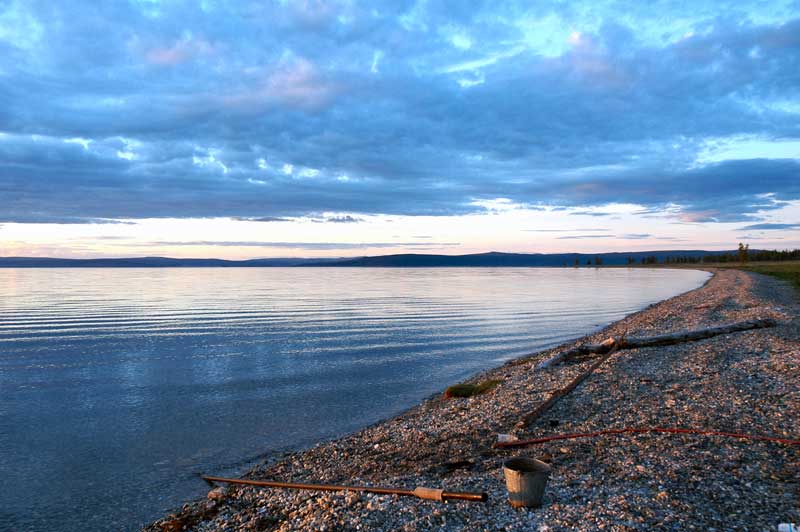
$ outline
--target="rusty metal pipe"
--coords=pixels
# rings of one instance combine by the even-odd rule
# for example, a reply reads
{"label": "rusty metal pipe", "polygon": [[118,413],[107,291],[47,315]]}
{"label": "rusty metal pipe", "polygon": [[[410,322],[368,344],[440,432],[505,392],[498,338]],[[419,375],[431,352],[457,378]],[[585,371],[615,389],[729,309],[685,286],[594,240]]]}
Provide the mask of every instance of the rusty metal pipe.
{"label": "rusty metal pipe", "polygon": [[325,491],[346,491],[382,494],[391,494],[403,496],[411,496],[423,499],[442,501],[457,500],[476,502],[485,502],[488,498],[486,493],[464,492],[454,492],[433,488],[417,487],[413,490],[382,487],[337,485],[323,484],[291,483],[283,482],[225,478],[202,475],[202,478],[209,483],[216,482],[263,487]]}

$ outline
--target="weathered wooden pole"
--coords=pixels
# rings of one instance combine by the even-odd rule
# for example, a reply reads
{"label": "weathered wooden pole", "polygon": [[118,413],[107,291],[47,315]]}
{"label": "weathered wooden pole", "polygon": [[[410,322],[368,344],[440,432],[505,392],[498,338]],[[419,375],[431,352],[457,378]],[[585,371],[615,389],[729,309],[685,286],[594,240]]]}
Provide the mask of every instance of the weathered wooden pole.
{"label": "weathered wooden pole", "polygon": [[423,499],[439,501],[459,500],[475,502],[485,502],[488,498],[486,493],[464,492],[453,492],[435,488],[417,487],[412,490],[383,487],[322,484],[292,483],[283,482],[225,478],[208,476],[203,475],[203,479],[210,483],[216,482],[263,487],[323,491],[342,491],[361,492],[381,494],[391,494],[403,496],[411,496]]}

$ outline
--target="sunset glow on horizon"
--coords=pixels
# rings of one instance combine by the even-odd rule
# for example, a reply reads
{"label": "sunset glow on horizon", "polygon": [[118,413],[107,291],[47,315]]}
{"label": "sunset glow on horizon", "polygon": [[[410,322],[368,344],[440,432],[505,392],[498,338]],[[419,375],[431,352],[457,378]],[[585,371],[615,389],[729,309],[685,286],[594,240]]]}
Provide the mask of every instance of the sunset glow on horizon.
{"label": "sunset glow on horizon", "polygon": [[492,251],[535,253],[734,248],[741,241],[755,248],[800,248],[800,11],[796,2],[718,2],[633,4],[622,11],[615,2],[578,2],[570,4],[384,2],[364,4],[348,0],[246,3],[135,0],[102,4],[10,0],[0,5],[0,256],[101,257],[161,256],[241,259],[267,257],[337,257],[403,253],[465,254]]}

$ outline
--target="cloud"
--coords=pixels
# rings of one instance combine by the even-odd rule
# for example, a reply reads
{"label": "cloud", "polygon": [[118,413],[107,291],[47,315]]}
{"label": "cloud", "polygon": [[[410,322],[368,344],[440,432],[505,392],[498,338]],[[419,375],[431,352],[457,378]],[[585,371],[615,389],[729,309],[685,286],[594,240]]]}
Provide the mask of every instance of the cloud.
{"label": "cloud", "polygon": [[796,223],[761,223],[749,225],[739,228],[741,230],[779,230],[796,229],[800,229],[800,224]]}
{"label": "cloud", "polygon": [[264,217],[234,217],[235,220],[242,221],[265,222],[287,222],[294,221],[290,218],[269,216]]}
{"label": "cloud", "polygon": [[222,100],[223,105],[248,114],[262,114],[275,105],[312,111],[320,110],[330,104],[335,95],[342,90],[341,86],[326,77],[316,65],[304,58],[295,58],[265,68],[247,85],[233,94],[224,96]]}
{"label": "cloud", "polygon": [[608,234],[594,235],[591,234],[587,235],[578,235],[564,236],[558,237],[556,238],[562,240],[583,239],[607,238],[616,238],[615,235]]}
{"label": "cloud", "polygon": [[[666,210],[665,214],[678,217],[683,222],[730,222],[756,220],[758,212],[781,208],[786,205],[786,201],[800,199],[800,160],[785,160],[756,159],[752,160],[732,160],[684,169],[664,169],[654,168],[644,171],[632,169],[599,176],[589,176],[573,183],[561,193],[562,200],[573,203],[584,202],[608,203],[613,202],[660,206]],[[591,196],[585,192],[586,185],[592,185]],[[672,208],[675,204],[682,205],[677,212]]]}
{"label": "cloud", "polygon": [[23,214],[19,216],[13,216],[8,219],[4,219],[0,218],[0,222],[21,223],[53,224],[64,225],[136,225],[137,221],[116,219],[104,218],[75,217],[67,216],[62,217],[39,213],[31,212],[32,213]]}
{"label": "cloud", "polygon": [[49,220],[224,217],[271,220],[312,217],[324,212],[403,215],[447,215],[481,212],[499,198],[528,208],[565,207],[585,216],[609,216],[600,209],[611,203],[630,203],[693,223],[760,221],[764,212],[800,199],[800,159],[759,152],[738,153],[735,160],[704,160],[710,146],[736,145],[738,138],[795,142],[800,138],[796,96],[800,87],[800,8],[790,1],[775,0],[767,11],[759,1],[697,2],[689,8],[669,3],[620,9],[608,1],[573,5],[523,2],[446,4],[415,2],[251,2],[234,5],[211,2],[190,10],[181,2],[113,2],[100,9],[92,1],[5,2],[0,13],[0,221],[40,222]]}
{"label": "cloud", "polygon": [[204,40],[187,37],[168,45],[155,46],[148,49],[144,54],[146,61],[152,64],[164,67],[173,67],[185,62],[196,56],[214,53],[214,46]]}
{"label": "cloud", "polygon": [[359,223],[365,220],[361,218],[348,215],[341,216],[330,216],[325,218],[324,221],[328,223]]}
{"label": "cloud", "polygon": [[767,236],[749,235],[741,235],[734,237],[738,240],[744,241],[753,240],[760,240],[771,241],[784,240],[784,237]]}
{"label": "cloud", "polygon": [[618,238],[623,239],[635,240],[638,239],[647,239],[653,237],[654,235],[647,233],[639,233],[637,234],[626,234],[618,236]]}
{"label": "cloud", "polygon": [[530,232],[605,232],[610,230],[607,228],[577,228],[575,229],[523,229],[523,231]]}

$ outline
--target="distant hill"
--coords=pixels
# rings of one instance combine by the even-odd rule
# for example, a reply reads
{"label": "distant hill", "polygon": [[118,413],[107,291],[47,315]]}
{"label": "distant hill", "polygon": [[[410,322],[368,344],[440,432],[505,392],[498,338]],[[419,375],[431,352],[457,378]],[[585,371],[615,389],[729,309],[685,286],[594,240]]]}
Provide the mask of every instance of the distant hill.
{"label": "distant hill", "polygon": [[328,259],[280,258],[241,260],[242,261],[218,259],[180,259],[164,257],[114,258],[82,259],[71,259],[28,257],[0,257],[0,267],[12,267],[16,268],[35,267],[56,267],[60,268],[77,267],[142,267],[151,268],[174,267],[281,267],[302,266],[310,264],[320,264],[340,261],[340,258]]}
{"label": "distant hill", "polygon": [[583,266],[590,260],[594,263],[596,257],[600,257],[603,265],[626,265],[630,257],[639,264],[643,258],[654,257],[661,263],[667,257],[700,257],[735,253],[735,251],[675,250],[661,250],[663,251],[621,252],[588,254],[578,253],[543,254],[523,254],[494,252],[451,256],[445,255],[407,254],[389,255],[348,259],[327,264],[333,266],[374,267],[544,267],[573,266],[576,260]]}
{"label": "distant hill", "polygon": [[596,254],[570,253],[548,254],[526,254],[494,252],[463,255],[401,254],[366,257],[324,259],[286,258],[253,259],[240,261],[217,259],[181,259],[162,257],[71,259],[27,257],[0,257],[0,267],[14,268],[37,267],[144,267],[151,268],[174,267],[295,267],[300,266],[335,267],[546,267],[573,266],[576,260],[583,266],[591,259],[593,265],[596,257],[600,257],[604,265],[626,265],[630,257],[639,264],[643,258],[654,257],[661,263],[667,257],[699,257],[736,253],[734,251],[674,250],[600,253]]}

